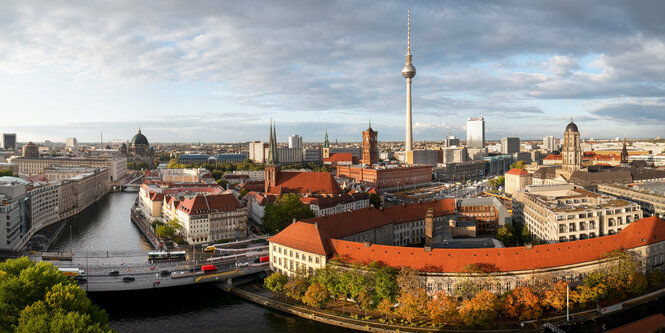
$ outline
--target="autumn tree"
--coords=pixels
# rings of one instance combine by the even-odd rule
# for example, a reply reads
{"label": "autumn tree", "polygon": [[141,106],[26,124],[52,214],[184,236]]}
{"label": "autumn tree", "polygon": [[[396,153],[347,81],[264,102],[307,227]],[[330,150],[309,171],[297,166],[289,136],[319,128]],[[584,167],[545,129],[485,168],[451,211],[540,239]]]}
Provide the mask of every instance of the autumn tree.
{"label": "autumn tree", "polygon": [[662,285],[665,281],[665,274],[659,270],[655,270],[647,274],[647,279],[649,288],[650,287],[657,287]]}
{"label": "autumn tree", "polygon": [[473,297],[462,302],[459,311],[461,319],[467,326],[476,326],[485,327],[491,325],[496,319],[499,313],[498,310],[498,297],[490,291],[486,290],[481,290]]}
{"label": "autumn tree", "polygon": [[397,301],[399,305],[396,309],[397,314],[410,322],[418,317],[426,314],[427,308],[427,294],[425,290],[423,281],[416,270],[405,267],[401,267],[397,276],[397,283],[400,292]]}
{"label": "autumn tree", "polygon": [[539,318],[542,314],[543,310],[541,306],[539,297],[528,287],[522,287],[518,287],[505,294],[503,298],[503,311],[506,316],[513,318],[517,318],[520,320],[530,320]]}
{"label": "autumn tree", "polygon": [[511,164],[510,167],[512,169],[523,169],[525,168],[525,164],[526,162],[522,160],[520,160]]}
{"label": "autumn tree", "polygon": [[390,300],[383,298],[379,303],[376,309],[385,315],[391,315],[393,312],[394,302],[393,304]]}
{"label": "autumn tree", "polygon": [[284,289],[286,295],[292,298],[301,301],[309,287],[309,282],[307,278],[302,275],[297,275],[291,279],[285,284]]}
{"label": "autumn tree", "polygon": [[457,321],[459,317],[458,306],[457,300],[453,297],[447,296],[444,291],[439,291],[432,300],[428,302],[427,307],[428,312],[429,316],[434,323],[447,324]]}
{"label": "autumn tree", "polygon": [[330,296],[329,292],[324,286],[319,283],[315,283],[310,285],[302,298],[302,302],[307,305],[317,308],[321,309],[328,303]]}
{"label": "autumn tree", "polygon": [[[541,302],[542,306],[546,308],[550,308],[555,310],[560,311],[566,308],[567,296],[567,283],[564,281],[559,281],[553,284],[552,288],[543,291],[543,296]],[[568,296],[569,300],[577,299],[577,293],[571,289]]]}

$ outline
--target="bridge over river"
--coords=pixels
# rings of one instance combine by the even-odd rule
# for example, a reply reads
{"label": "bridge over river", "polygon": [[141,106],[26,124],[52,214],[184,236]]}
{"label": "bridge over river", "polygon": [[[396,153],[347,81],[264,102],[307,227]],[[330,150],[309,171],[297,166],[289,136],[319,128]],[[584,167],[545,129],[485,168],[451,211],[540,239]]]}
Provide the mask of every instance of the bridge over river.
{"label": "bridge over river", "polygon": [[[138,251],[130,251],[125,253],[97,251],[85,253],[62,252],[58,253],[32,253],[28,256],[34,261],[47,261],[61,268],[77,268],[85,271],[85,281],[79,281],[79,286],[89,292],[123,291],[173,287],[201,283],[220,282],[231,284],[236,279],[263,274],[269,267],[269,262],[253,263],[257,258],[268,253],[258,252],[250,252],[244,258],[234,254],[231,258],[215,257],[201,253],[199,256],[190,256],[188,261],[148,261],[146,252]],[[201,272],[201,265],[216,265],[217,270],[212,272]],[[124,281],[125,276],[133,276],[133,281]],[[118,271],[118,275],[110,275],[111,271]]]}

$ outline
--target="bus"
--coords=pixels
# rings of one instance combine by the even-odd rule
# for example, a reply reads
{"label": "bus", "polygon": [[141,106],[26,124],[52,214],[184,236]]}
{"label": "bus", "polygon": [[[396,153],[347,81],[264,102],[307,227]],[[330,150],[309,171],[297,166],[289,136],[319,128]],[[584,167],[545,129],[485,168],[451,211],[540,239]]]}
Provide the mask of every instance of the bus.
{"label": "bus", "polygon": [[168,253],[169,257],[169,259],[174,260],[186,260],[186,252],[184,251],[173,251]]}
{"label": "bus", "polygon": [[148,259],[151,260],[167,260],[168,258],[168,252],[164,252],[152,251],[153,252],[148,252]]}

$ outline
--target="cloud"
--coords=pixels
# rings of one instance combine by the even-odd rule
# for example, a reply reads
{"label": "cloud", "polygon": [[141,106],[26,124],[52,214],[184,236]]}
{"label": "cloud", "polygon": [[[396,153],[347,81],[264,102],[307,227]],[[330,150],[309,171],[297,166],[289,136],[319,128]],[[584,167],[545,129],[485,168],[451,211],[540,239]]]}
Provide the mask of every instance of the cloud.
{"label": "cloud", "polygon": [[[404,80],[400,74],[405,52],[405,9],[412,5],[412,50],[418,73],[414,80],[414,116],[423,115],[422,123],[444,123],[460,128],[468,115],[514,119],[499,130],[522,132],[527,120],[543,116],[558,117],[570,110],[549,111],[541,106],[559,100],[605,101],[620,98],[656,98],[665,95],[665,24],[658,13],[665,12],[665,2],[556,1],[547,3],[510,0],[494,3],[478,1],[428,2],[372,1],[363,3],[361,11],[354,1],[300,2],[283,1],[247,2],[198,1],[194,2],[128,1],[64,2],[55,1],[7,2],[0,3],[0,75],[10,73],[37,77],[54,71],[71,78],[118,86],[137,87],[176,83],[184,85],[203,82],[216,86],[209,94],[243,107],[248,126],[257,124],[267,113],[294,114],[294,123],[306,124],[310,118],[324,114],[352,121],[379,113],[387,119],[379,121],[386,129],[404,110]],[[627,106],[591,108],[591,117],[597,117],[602,109],[620,120]],[[226,122],[220,122],[222,137],[232,142],[240,134]],[[597,68],[589,69],[584,58],[595,54]],[[192,116],[179,123],[196,127],[200,119]],[[155,119],[161,116],[157,107],[146,118]],[[658,116],[640,110],[641,119]],[[182,134],[183,140],[195,134]],[[659,106],[644,106],[655,111]],[[588,115],[577,112],[576,118]]]}

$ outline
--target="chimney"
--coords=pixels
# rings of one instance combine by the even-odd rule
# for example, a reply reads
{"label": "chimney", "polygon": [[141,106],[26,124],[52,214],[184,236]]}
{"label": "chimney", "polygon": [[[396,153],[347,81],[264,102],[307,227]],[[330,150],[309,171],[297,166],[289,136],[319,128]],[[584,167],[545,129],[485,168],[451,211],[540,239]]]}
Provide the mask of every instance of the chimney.
{"label": "chimney", "polygon": [[431,242],[433,235],[433,227],[434,229],[433,221],[433,208],[427,208],[427,210],[425,218],[425,244],[426,248],[429,247],[431,251]]}
{"label": "chimney", "polygon": [[318,228],[318,222],[315,222],[314,225],[317,230]]}
{"label": "chimney", "polygon": [[525,249],[527,250],[531,250],[533,248],[533,244],[531,243],[526,243],[525,245]]}
{"label": "chimney", "polygon": [[369,247],[371,246],[371,242],[369,240],[365,240],[367,241],[364,241],[364,247]]}
{"label": "chimney", "polygon": [[293,218],[292,221],[292,223],[295,223],[296,222],[296,218]]}
{"label": "chimney", "polygon": [[425,252],[430,252],[432,251],[432,247],[430,246],[425,246],[424,249]]}

